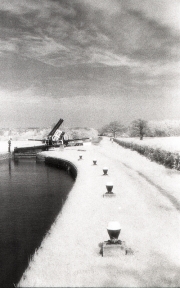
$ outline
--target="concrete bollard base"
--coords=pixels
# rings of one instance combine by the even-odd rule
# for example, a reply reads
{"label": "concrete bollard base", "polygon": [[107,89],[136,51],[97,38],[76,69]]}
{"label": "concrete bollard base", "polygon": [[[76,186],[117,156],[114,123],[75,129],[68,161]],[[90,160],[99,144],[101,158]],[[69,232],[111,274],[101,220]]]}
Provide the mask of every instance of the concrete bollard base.
{"label": "concrete bollard base", "polygon": [[110,241],[104,241],[102,247],[102,256],[105,257],[116,257],[124,255],[131,255],[133,254],[133,250],[132,249],[127,247],[125,243],[125,241],[118,241],[121,243],[110,243]]}
{"label": "concrete bollard base", "polygon": [[103,194],[103,197],[111,197],[109,198],[116,196],[116,194],[114,193],[109,193],[107,192]]}

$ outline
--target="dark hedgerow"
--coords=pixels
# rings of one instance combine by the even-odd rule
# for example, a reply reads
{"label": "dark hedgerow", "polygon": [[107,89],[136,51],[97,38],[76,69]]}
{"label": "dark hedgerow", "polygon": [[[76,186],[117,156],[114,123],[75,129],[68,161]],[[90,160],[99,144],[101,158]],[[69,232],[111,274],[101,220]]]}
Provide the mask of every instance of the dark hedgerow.
{"label": "dark hedgerow", "polygon": [[165,167],[173,169],[180,170],[180,156],[178,153],[168,152],[159,148],[154,148],[147,146],[142,146],[138,144],[131,142],[127,142],[122,140],[116,139],[114,139],[115,142],[125,148],[132,149],[130,150],[136,151],[140,154],[146,157],[150,160],[158,163],[165,166]]}

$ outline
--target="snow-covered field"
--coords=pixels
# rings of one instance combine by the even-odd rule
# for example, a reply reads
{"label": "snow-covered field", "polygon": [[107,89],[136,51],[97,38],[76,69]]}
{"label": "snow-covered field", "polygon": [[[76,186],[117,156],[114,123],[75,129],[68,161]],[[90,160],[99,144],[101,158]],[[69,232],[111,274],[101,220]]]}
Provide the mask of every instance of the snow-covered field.
{"label": "snow-covered field", "polygon": [[[74,163],[78,169],[77,179],[62,210],[54,224],[51,228],[50,233],[43,241],[41,247],[35,254],[27,270],[20,281],[20,287],[180,287],[180,254],[179,250],[180,236],[180,220],[179,216],[180,206],[180,172],[168,169],[150,161],[136,152],[123,148],[115,143],[111,143],[109,139],[105,139],[97,146],[92,145],[80,152],[81,147],[70,147],[61,151],[55,151],[43,152],[43,154],[66,159]],[[106,229],[108,222],[113,220],[118,221],[122,227],[120,239],[126,241],[127,245],[133,249],[134,255],[123,255],[119,257],[102,257],[99,253],[99,243],[109,238]],[[106,190],[105,186],[107,181],[113,181],[116,196],[110,199],[101,197]],[[102,169],[106,165],[109,169],[108,176],[102,177]],[[97,166],[92,165],[93,158],[97,158]],[[83,160],[78,161],[79,153],[83,154]]]}
{"label": "snow-covered field", "polygon": [[[105,138],[99,145],[87,145],[83,147],[70,147],[62,151],[58,150],[46,152],[43,154],[66,159],[74,163],[78,169],[78,177],[60,214],[51,228],[50,233],[43,241],[40,248],[35,254],[20,282],[20,287],[122,287],[179,287],[180,259],[179,245],[180,241],[180,220],[179,216],[180,206],[180,172],[169,169],[150,161],[136,152],[123,148]],[[125,241],[127,245],[133,249],[135,255],[118,257],[102,257],[99,253],[100,249],[98,245],[102,241],[109,239],[106,229],[108,221],[117,220],[123,227],[119,238]],[[141,141],[136,139],[137,143],[151,145],[165,149],[177,150],[180,143],[180,137],[173,137],[169,138],[151,138]],[[112,199],[106,199],[101,196],[106,191],[105,186],[107,181],[113,181],[116,196]],[[39,145],[40,142],[12,141],[12,148],[30,145]],[[0,146],[0,153],[7,153],[8,147],[7,141],[1,141]],[[102,169],[106,165],[109,169],[108,177],[102,177]],[[97,166],[92,165],[93,158],[97,158]],[[83,160],[79,161],[79,153],[83,154]]]}
{"label": "snow-covered field", "polygon": [[[144,137],[144,139],[142,141],[138,138],[122,138],[118,137],[117,139],[128,142],[131,142],[145,146],[150,146],[154,148],[160,148],[164,150],[172,152],[176,152],[180,153],[180,137]],[[11,151],[13,151],[15,146],[16,147],[35,146],[43,144],[39,141],[12,141],[11,146]],[[8,152],[8,141],[0,141],[0,153],[4,153]]]}
{"label": "snow-covered field", "polygon": [[180,137],[144,137],[143,141],[138,138],[122,138],[118,137],[117,139],[127,142],[130,142],[145,146],[149,146],[153,148],[160,148],[167,151],[172,152],[176,152],[180,153]]}

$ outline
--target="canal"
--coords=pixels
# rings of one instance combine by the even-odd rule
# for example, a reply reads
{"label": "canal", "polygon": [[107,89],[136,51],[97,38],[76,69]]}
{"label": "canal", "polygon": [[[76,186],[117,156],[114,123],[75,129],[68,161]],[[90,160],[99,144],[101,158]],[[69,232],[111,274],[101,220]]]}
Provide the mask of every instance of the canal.
{"label": "canal", "polygon": [[6,159],[4,160],[0,160],[0,265],[1,269],[0,276],[0,287],[14,287],[14,284],[17,284],[21,277],[36,249],[40,246],[43,239],[58,215],[67,196],[73,185],[74,181],[65,171],[46,165],[42,162],[37,164],[35,160],[19,160],[17,163],[10,159]]}

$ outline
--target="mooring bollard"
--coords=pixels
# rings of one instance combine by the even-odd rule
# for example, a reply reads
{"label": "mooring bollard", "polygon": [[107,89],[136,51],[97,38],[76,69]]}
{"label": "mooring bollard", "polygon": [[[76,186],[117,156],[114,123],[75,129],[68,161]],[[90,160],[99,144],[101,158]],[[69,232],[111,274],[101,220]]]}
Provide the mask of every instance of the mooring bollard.
{"label": "mooring bollard", "polygon": [[108,235],[109,233],[110,240],[106,241],[103,242],[101,247],[100,254],[102,254],[103,257],[118,257],[122,255],[131,255],[134,253],[132,249],[126,246],[126,245],[125,241],[119,240],[118,238],[120,234],[121,230],[121,227],[119,222],[117,221],[110,221],[108,224],[107,229]]}
{"label": "mooring bollard", "polygon": [[79,159],[82,160],[82,155],[79,155]]}
{"label": "mooring bollard", "polygon": [[109,198],[114,197],[117,195],[113,192],[112,191],[113,187],[113,183],[111,182],[107,182],[106,184],[107,192],[103,194],[103,197],[109,197],[107,198],[111,197]]}
{"label": "mooring bollard", "polygon": [[112,221],[108,223],[107,229],[108,235],[109,233],[110,240],[113,240],[113,242],[117,242],[118,240],[118,239],[121,229],[119,222],[115,221]]}
{"label": "mooring bollard", "polygon": [[99,252],[101,253],[103,257],[114,256],[119,256],[126,253],[125,249],[124,248],[123,241],[119,240],[118,239],[121,229],[119,222],[115,221],[112,221],[108,223],[107,229],[108,235],[109,233],[110,240],[106,241],[103,242],[101,251]]}
{"label": "mooring bollard", "polygon": [[95,165],[97,164],[97,160],[95,158],[93,161],[94,166]]}
{"label": "mooring bollard", "polygon": [[104,175],[107,175],[108,171],[108,168],[106,167],[104,167],[103,170]]}
{"label": "mooring bollard", "polygon": [[106,183],[107,193],[114,193],[112,191],[113,187],[113,183],[112,182],[108,182]]}

